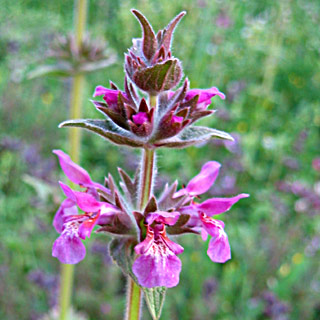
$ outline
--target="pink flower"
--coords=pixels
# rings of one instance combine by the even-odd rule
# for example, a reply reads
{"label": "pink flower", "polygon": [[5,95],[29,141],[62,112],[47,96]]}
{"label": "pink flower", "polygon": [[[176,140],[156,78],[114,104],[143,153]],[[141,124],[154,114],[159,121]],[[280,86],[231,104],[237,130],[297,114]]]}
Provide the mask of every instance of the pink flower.
{"label": "pink flower", "polygon": [[[207,239],[208,234],[212,236],[212,238],[209,243],[209,247],[207,252],[210,259],[215,262],[223,263],[231,258],[230,246],[229,244],[227,235],[224,230],[224,222],[211,218],[213,215],[217,215],[228,211],[232,206],[234,204],[243,198],[249,197],[249,195],[244,193],[230,198],[212,198],[200,203],[191,202],[191,204],[183,206],[178,210],[181,213],[190,215],[190,219],[187,226],[197,232],[201,232],[203,240]],[[191,180],[186,187],[173,194],[175,198],[184,195],[188,195],[189,197],[186,201],[186,203],[195,197],[208,191],[218,176],[220,165],[218,162],[212,161],[205,164],[198,175]]]}
{"label": "pink flower", "polygon": [[165,224],[172,225],[176,223],[179,217],[179,212],[164,212],[160,211],[158,212],[151,213],[147,216],[146,220],[148,224],[146,237],[142,242],[135,246],[135,251],[139,256],[134,262],[132,268],[133,272],[137,278],[140,285],[149,288],[158,286],[173,287],[177,285],[179,281],[179,276],[181,269],[181,260],[175,255],[182,253],[184,249],[178,244],[170,240],[166,235]]}
{"label": "pink flower", "polygon": [[[62,204],[55,217],[54,222],[56,229],[61,234],[53,244],[52,255],[60,260],[60,262],[67,264],[75,264],[81,261],[85,256],[86,250],[81,240],[90,237],[92,231],[95,225],[99,224],[99,220],[113,215],[119,211],[118,208],[108,203],[97,201],[93,196],[88,193],[75,191],[61,182],[59,183],[67,198]],[[78,211],[77,206],[86,213],[78,215]]]}
{"label": "pink flower", "polygon": [[132,116],[133,120],[135,124],[140,125],[144,124],[145,122],[149,122],[149,118],[147,113],[145,112],[138,112],[137,114]]}
{"label": "pink flower", "polygon": [[[57,232],[61,234],[59,238],[54,242],[52,255],[57,258],[63,263],[73,264],[77,263],[83,259],[86,251],[84,246],[80,239],[84,239],[90,236],[93,227],[97,224],[99,219],[105,219],[105,217],[120,210],[118,208],[110,204],[98,201],[99,196],[97,190],[99,190],[109,195],[111,191],[99,183],[92,181],[87,171],[82,168],[73,162],[67,154],[60,150],[52,151],[58,156],[61,167],[68,178],[74,183],[86,189],[86,192],[75,191],[66,185],[60,182],[61,187],[67,197],[62,203],[57,212],[54,218],[53,224]],[[82,215],[78,215],[78,207],[86,213]]]}
{"label": "pink flower", "polygon": [[97,195],[96,189],[103,191],[107,194],[110,194],[110,190],[98,183],[91,180],[90,176],[87,171],[72,161],[70,157],[61,150],[53,150],[53,153],[58,156],[60,165],[63,171],[70,181],[82,187],[87,188],[91,192]]}
{"label": "pink flower", "polygon": [[225,99],[225,95],[218,90],[218,88],[214,87],[206,89],[192,89],[188,91],[185,97],[186,102],[187,101],[191,100],[194,96],[199,95],[198,104],[200,103],[204,103],[208,106],[211,102],[211,98],[212,98],[217,95],[222,99],[224,100]]}
{"label": "pink flower", "polygon": [[[185,104],[197,95],[199,95],[199,97],[197,103],[197,110],[205,110],[212,102],[212,98],[217,95],[218,96],[222,99],[224,100],[225,99],[225,95],[221,92],[220,92],[218,88],[214,87],[210,87],[212,88],[204,89],[194,89],[188,90],[182,102]],[[169,91],[168,95],[169,100],[175,93],[174,91]]]}
{"label": "pink flower", "polygon": [[119,90],[111,89],[106,88],[102,86],[97,86],[95,89],[93,96],[94,97],[103,95],[103,98],[107,104],[111,109],[117,109],[118,102],[118,98],[119,94],[122,94],[126,99],[127,97],[126,93]]}
{"label": "pink flower", "polygon": [[174,197],[177,197],[188,194],[189,196],[193,197],[204,193],[207,192],[215,181],[219,173],[219,170],[221,166],[218,162],[214,161],[210,161],[205,164],[202,168],[199,174],[192,179],[190,181],[186,187],[186,188],[182,189],[175,193]]}

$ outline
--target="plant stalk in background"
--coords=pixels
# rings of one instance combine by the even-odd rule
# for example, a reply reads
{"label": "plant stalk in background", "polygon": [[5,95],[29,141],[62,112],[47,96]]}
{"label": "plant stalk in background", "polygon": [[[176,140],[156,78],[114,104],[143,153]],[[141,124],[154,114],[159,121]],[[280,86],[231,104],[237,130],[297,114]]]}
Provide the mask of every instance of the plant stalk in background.
{"label": "plant stalk in background", "polygon": [[[68,319],[68,315],[71,303],[72,292],[74,273],[74,265],[70,264],[61,264],[60,289],[60,320],[64,320]],[[84,74],[78,73],[74,75],[72,82],[72,86],[70,106],[70,118],[73,119],[81,118],[81,113],[83,98],[83,94],[85,83],[85,78]],[[87,4],[87,0],[75,0],[75,14],[74,18],[75,24],[75,37],[77,50],[79,50],[84,36],[87,12],[88,5]],[[80,130],[70,129],[69,142],[70,155],[74,162],[79,163],[80,157],[81,133]]]}

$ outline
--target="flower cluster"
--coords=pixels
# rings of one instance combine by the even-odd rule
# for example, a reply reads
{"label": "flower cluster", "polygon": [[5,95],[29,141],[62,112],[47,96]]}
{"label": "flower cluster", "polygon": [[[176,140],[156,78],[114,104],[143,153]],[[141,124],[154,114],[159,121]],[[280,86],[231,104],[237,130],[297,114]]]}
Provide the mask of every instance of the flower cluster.
{"label": "flower cluster", "polygon": [[[138,239],[142,240],[133,247],[137,256],[133,263],[132,269],[141,286],[148,287],[162,286],[171,287],[178,285],[181,268],[181,262],[176,256],[184,251],[180,245],[172,241],[167,234],[172,235],[180,235],[184,233],[190,233],[201,234],[203,241],[207,239],[208,233],[211,237],[207,253],[210,259],[215,262],[223,263],[231,258],[230,246],[223,222],[211,217],[227,211],[239,200],[249,196],[245,194],[240,194],[231,198],[212,198],[198,204],[195,200],[198,196],[209,190],[218,175],[220,164],[214,161],[208,162],[202,167],[201,172],[190,181],[186,187],[177,191],[177,182],[166,187],[159,199],[152,195],[143,213],[136,211],[136,203],[133,191],[138,187],[123,170],[119,170],[122,180],[123,193],[129,196],[124,196],[116,189],[111,174],[108,179],[108,188],[98,183],[92,181],[88,173],[82,168],[73,162],[68,155],[59,150],[53,152],[58,156],[61,167],[68,178],[74,183],[85,189],[83,192],[73,190],[65,184],[60,182],[61,187],[66,197],[57,212],[54,219],[54,225],[57,231],[61,234],[54,244],[52,254],[64,263],[73,264],[77,263],[84,258],[86,249],[81,241],[90,236],[95,225],[102,227],[97,232],[106,232],[126,238],[134,243]],[[78,208],[82,210],[84,214],[78,214]],[[134,213],[134,220],[130,212]]]}
{"label": "flower cluster", "polygon": [[[210,237],[207,253],[212,262],[223,263],[231,258],[230,246],[223,222],[213,217],[229,210],[238,200],[249,196],[243,193],[230,198],[210,198],[201,202],[199,196],[206,193],[217,179],[220,167],[219,162],[211,161],[204,164],[200,172],[184,187],[178,190],[178,181],[166,186],[160,195],[153,194],[153,186],[156,173],[155,153],[158,147],[181,148],[205,142],[212,138],[234,140],[228,133],[214,129],[193,125],[196,121],[215,112],[208,109],[213,97],[226,98],[216,87],[205,89],[191,89],[187,78],[178,89],[183,73],[181,61],[171,55],[171,42],[174,29],[185,13],[181,13],[169,23],[167,27],[156,34],[147,20],[140,12],[133,10],[143,29],[143,37],[134,41],[125,58],[125,72],[124,91],[111,82],[109,89],[99,85],[95,90],[94,97],[101,96],[103,101],[93,100],[94,107],[105,115],[106,119],[90,119],[70,120],[61,124],[62,128],[70,126],[84,128],[97,134],[116,144],[142,149],[141,165],[137,170],[133,180],[124,170],[119,169],[120,178],[119,189],[110,173],[103,185],[93,181],[85,170],[73,162],[70,157],[60,150],[53,151],[58,156],[62,170],[74,185],[78,185],[80,189],[74,190],[64,183],[59,183],[66,197],[58,210],[54,219],[54,225],[60,236],[54,243],[52,254],[63,263],[76,264],[84,258],[86,250],[82,240],[90,236],[94,228],[98,226],[96,231],[110,234],[113,238],[109,246],[110,255],[123,271],[143,288],[172,287],[178,285],[181,268],[181,262],[178,256],[185,249],[174,239],[186,233],[200,235],[205,242]],[[78,214],[79,209],[84,213]]]}

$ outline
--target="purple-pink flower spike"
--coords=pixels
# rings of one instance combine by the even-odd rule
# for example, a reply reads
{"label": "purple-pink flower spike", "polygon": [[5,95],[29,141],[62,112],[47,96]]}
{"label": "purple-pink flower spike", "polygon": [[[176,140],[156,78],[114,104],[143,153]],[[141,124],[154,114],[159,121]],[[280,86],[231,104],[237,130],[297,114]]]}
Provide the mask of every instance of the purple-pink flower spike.
{"label": "purple-pink flower spike", "polygon": [[[155,154],[158,148],[184,148],[206,142],[213,138],[234,141],[228,133],[219,130],[195,125],[198,120],[211,115],[215,112],[210,107],[211,103],[226,97],[216,86],[205,89],[191,89],[189,79],[182,80],[183,70],[181,61],[173,56],[171,50],[172,36],[176,27],[186,12],[181,13],[170,22],[165,29],[156,33],[146,18],[136,10],[132,10],[143,30],[142,38],[134,39],[133,45],[125,55],[125,74],[123,91],[110,81],[110,88],[97,86],[93,95],[97,100],[92,101],[95,108],[102,113],[105,119],[77,119],[64,122],[59,127],[79,127],[95,133],[116,145],[142,149],[141,163],[133,179],[123,170],[118,168],[121,180],[118,185],[109,173],[105,179],[105,184],[94,182],[86,170],[73,162],[69,156],[60,150],[54,150],[63,171],[70,181],[79,186],[81,191],[72,189],[61,181],[60,185],[65,197],[54,218],[54,227],[60,235],[53,245],[52,255],[63,263],[74,264],[80,262],[85,257],[86,251],[83,241],[91,235],[95,228],[97,233],[108,233],[113,238],[109,245],[109,252],[113,259],[130,279],[143,288],[145,298],[154,319],[159,319],[164,291],[163,287],[171,288],[178,284],[182,265],[178,257],[185,249],[178,243],[178,237],[186,233],[201,236],[205,242],[210,236],[207,252],[209,259],[217,263],[224,263],[231,258],[231,249],[223,221],[215,219],[215,216],[228,211],[241,199],[250,196],[244,192],[229,198],[205,196],[218,177],[221,164],[215,161],[209,161],[203,165],[199,173],[189,181],[186,186],[177,191],[178,181],[166,186],[160,196],[154,194],[153,189],[157,171]],[[155,293],[162,297],[157,303],[152,297]],[[205,200],[199,200],[200,194]],[[160,304],[155,308],[154,303]]]}

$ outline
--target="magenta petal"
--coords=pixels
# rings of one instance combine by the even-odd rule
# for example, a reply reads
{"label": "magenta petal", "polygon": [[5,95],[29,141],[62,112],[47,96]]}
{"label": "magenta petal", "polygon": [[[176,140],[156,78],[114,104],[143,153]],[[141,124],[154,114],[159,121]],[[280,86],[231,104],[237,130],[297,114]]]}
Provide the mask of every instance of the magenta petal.
{"label": "magenta petal", "polygon": [[62,190],[68,199],[69,199],[75,203],[77,202],[77,197],[76,199],[75,191],[73,190],[67,185],[60,181],[59,182],[60,186]]}
{"label": "magenta petal", "polygon": [[163,223],[169,225],[174,225],[177,221],[180,215],[180,213],[178,212],[172,212],[160,211],[156,211],[158,212],[153,212],[148,215],[146,219],[146,222],[150,225],[155,221],[159,223]]}
{"label": "magenta petal", "polygon": [[70,199],[65,199],[62,203],[55,215],[53,222],[53,225],[58,233],[61,233],[63,228],[64,218],[71,215],[76,215],[78,214],[78,210],[76,204],[75,206],[75,202]]}
{"label": "magenta petal", "polygon": [[206,102],[216,95],[218,95],[221,99],[225,99],[225,95],[218,90],[218,88],[214,87],[207,89],[193,89],[188,91],[186,95],[185,100],[188,101],[194,97],[194,96],[199,95],[198,103]]}
{"label": "magenta petal", "polygon": [[202,212],[203,212],[209,216],[220,214],[229,210],[232,206],[234,204],[238,201],[243,198],[249,197],[249,195],[247,194],[240,194],[236,196],[231,198],[215,198],[209,199],[200,204],[196,205],[197,209]]}
{"label": "magenta petal", "polygon": [[149,288],[163,286],[170,288],[176,286],[179,282],[179,276],[181,269],[181,263],[180,259],[170,252],[166,255],[167,254],[162,255],[158,252],[150,254],[142,255],[135,260],[132,267],[133,272],[137,278],[141,286]]}
{"label": "magenta petal", "polygon": [[221,166],[218,162],[214,161],[210,161],[203,165],[203,166],[199,174],[192,179],[188,184],[186,188],[186,189],[191,196],[199,195],[204,193],[209,190],[209,189],[215,181],[219,173],[219,170]]}
{"label": "magenta petal", "polygon": [[167,236],[163,237],[163,240],[166,245],[173,253],[177,255],[182,253],[184,250],[184,248],[178,244],[172,241],[167,237],[165,237]]}
{"label": "magenta petal", "polygon": [[203,227],[201,230],[201,236],[203,241],[206,241],[208,237],[208,233]]}
{"label": "magenta petal", "polygon": [[87,238],[86,237],[90,238],[92,231],[94,227],[97,223],[98,219],[98,217],[94,219],[93,220],[93,221],[88,220],[83,222],[80,226],[79,229],[78,233],[80,238],[83,239]]}
{"label": "magenta petal", "polygon": [[208,248],[207,253],[209,257],[213,262],[222,263],[226,262],[227,260],[231,259],[231,251],[227,235],[226,234],[223,230],[220,230],[220,232],[218,236],[212,238],[209,243],[209,247]]}
{"label": "magenta petal", "polygon": [[147,235],[145,239],[140,243],[134,247],[136,254],[143,254],[148,251],[153,243],[154,239],[154,232],[149,228],[148,227],[147,234]]}
{"label": "magenta petal", "polygon": [[96,212],[100,210],[103,204],[102,202],[98,202],[93,196],[87,193],[77,191],[73,191],[76,196],[76,200],[79,207],[79,208],[85,212]]}
{"label": "magenta petal", "polygon": [[144,123],[149,121],[148,118],[148,116],[146,112],[138,112],[137,114],[132,116],[133,120],[134,123],[138,125],[142,125]]}
{"label": "magenta petal", "polygon": [[103,98],[110,107],[117,105],[118,101],[118,96],[120,92],[121,92],[124,97],[127,98],[127,96],[125,92],[122,92],[118,90],[110,89],[106,88],[102,86],[97,86],[93,95],[93,97],[104,95],[104,97]]}
{"label": "magenta petal", "polygon": [[225,232],[223,231],[224,227],[224,222],[219,220],[213,219],[207,216],[206,216],[202,218],[201,219],[202,222],[204,230],[212,236],[214,237],[218,236],[221,232]]}
{"label": "magenta petal", "polygon": [[80,185],[89,186],[87,185],[92,185],[92,182],[90,177],[87,171],[72,161],[70,157],[62,151],[60,150],[53,150],[53,153],[57,155],[59,159],[60,165],[66,176],[74,183]]}
{"label": "magenta petal", "polygon": [[80,209],[84,211],[85,212],[96,212],[102,209],[106,212],[108,211],[107,208],[116,208],[112,205],[107,203],[97,201],[91,194],[85,192],[81,192],[73,190],[68,186],[65,184],[61,182],[59,182],[61,187],[63,191],[67,197],[78,205]]}
{"label": "magenta petal", "polygon": [[102,86],[97,86],[95,89],[93,96],[94,97],[104,95],[107,93],[108,93],[109,90],[112,90],[110,89],[108,89]]}
{"label": "magenta petal", "polygon": [[173,116],[171,120],[171,124],[178,123],[182,123],[184,119],[183,117],[177,116]]}
{"label": "magenta petal", "polygon": [[86,249],[84,245],[81,241],[77,236],[68,237],[68,236],[63,234],[58,238],[57,238],[53,245],[52,252],[52,256],[58,258],[61,263],[68,264],[75,264],[79,262],[84,259],[86,253]]}

